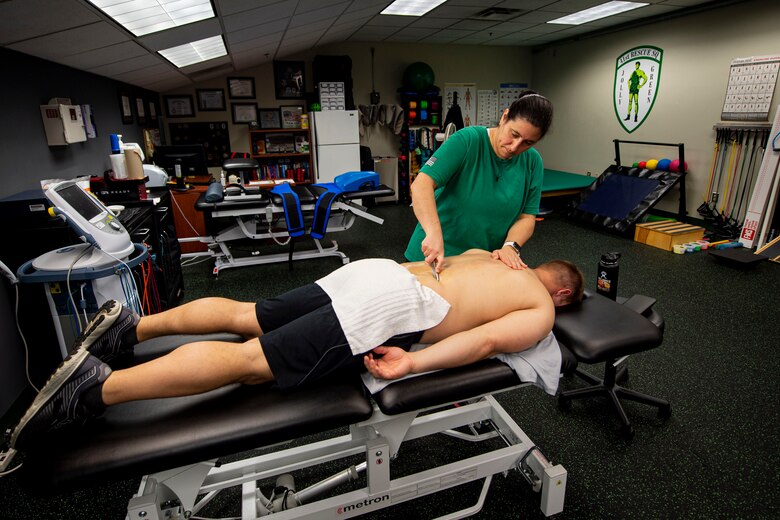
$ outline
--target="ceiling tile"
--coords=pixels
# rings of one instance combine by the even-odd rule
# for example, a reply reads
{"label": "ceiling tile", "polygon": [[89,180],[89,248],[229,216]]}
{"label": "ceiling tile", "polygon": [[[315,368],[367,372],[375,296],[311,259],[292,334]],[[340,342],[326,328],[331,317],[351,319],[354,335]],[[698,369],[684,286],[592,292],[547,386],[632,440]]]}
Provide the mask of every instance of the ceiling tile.
{"label": "ceiling tile", "polygon": [[8,2],[0,2],[0,44],[4,45],[90,24],[102,21],[100,16],[76,0],[62,0],[55,2],[48,0],[20,0]]}
{"label": "ceiling tile", "polygon": [[256,39],[260,36],[264,35],[280,33],[281,35],[286,29],[289,22],[285,19],[272,22],[243,29],[239,31],[229,32],[226,36],[229,45],[234,45],[238,43],[244,42]]}
{"label": "ceiling tile", "polygon": [[296,17],[301,16],[308,21],[305,23],[309,23],[316,20],[316,18],[337,16],[344,12],[350,4],[350,1],[338,0],[299,0],[295,12]]}
{"label": "ceiling tile", "polygon": [[283,35],[283,32],[262,33],[256,33],[263,35],[256,38],[251,39],[235,43],[229,45],[231,54],[235,54],[237,52],[242,52],[250,50],[255,47],[267,47],[271,46],[275,49]]}
{"label": "ceiling tile", "polygon": [[409,27],[416,28],[421,28],[438,29],[448,27],[458,22],[459,20],[455,18],[432,18],[424,17],[416,21],[409,25]]}
{"label": "ceiling tile", "polygon": [[416,17],[393,15],[382,15],[380,14],[373,17],[367,24],[373,26],[394,27],[405,27],[415,21]]}
{"label": "ceiling tile", "polygon": [[66,30],[8,45],[8,48],[54,61],[64,57],[89,51],[126,41],[130,39],[128,34],[116,28],[107,22],[99,22],[73,29]]}
{"label": "ceiling tile", "polygon": [[213,0],[218,11],[223,17],[242,12],[268,6],[282,2],[284,0]]}
{"label": "ceiling tile", "polygon": [[164,63],[160,57],[149,54],[138,57],[117,61],[89,69],[90,72],[105,76],[113,76],[124,73],[159,65]]}
{"label": "ceiling tile", "polygon": [[59,62],[65,65],[84,70],[107,64],[112,63],[118,59],[124,59],[136,57],[144,55],[148,55],[148,51],[138,44],[132,41],[127,41],[121,43],[61,58]]}
{"label": "ceiling tile", "polygon": [[494,21],[468,20],[463,20],[447,27],[450,29],[473,30],[477,31],[487,29],[498,25],[498,23]]}
{"label": "ceiling tile", "polygon": [[295,0],[280,2],[269,6],[242,12],[235,15],[225,16],[223,19],[224,26],[227,31],[231,32],[281,19],[289,19],[293,14],[295,10]]}

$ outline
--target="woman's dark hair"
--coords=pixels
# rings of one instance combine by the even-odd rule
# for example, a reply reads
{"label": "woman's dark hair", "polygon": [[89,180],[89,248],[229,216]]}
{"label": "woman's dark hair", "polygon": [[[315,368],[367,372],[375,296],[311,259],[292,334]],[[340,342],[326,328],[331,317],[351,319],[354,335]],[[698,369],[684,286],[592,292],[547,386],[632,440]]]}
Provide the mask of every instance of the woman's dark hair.
{"label": "woman's dark hair", "polygon": [[524,90],[520,95],[511,105],[508,110],[507,117],[508,120],[513,120],[517,118],[523,118],[541,131],[541,137],[544,137],[551,125],[553,117],[553,105],[548,99],[532,90]]}

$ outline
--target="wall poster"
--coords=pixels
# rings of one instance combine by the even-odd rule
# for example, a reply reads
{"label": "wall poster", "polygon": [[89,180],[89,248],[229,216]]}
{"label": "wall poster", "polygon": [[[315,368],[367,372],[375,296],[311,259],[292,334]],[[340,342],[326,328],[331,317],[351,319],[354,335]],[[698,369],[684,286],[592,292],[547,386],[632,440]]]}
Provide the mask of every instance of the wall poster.
{"label": "wall poster", "polygon": [[616,116],[621,125],[630,134],[641,126],[650,114],[657,96],[660,81],[663,50],[653,46],[641,46],[630,49],[619,56],[616,61],[614,88],[614,107]]}

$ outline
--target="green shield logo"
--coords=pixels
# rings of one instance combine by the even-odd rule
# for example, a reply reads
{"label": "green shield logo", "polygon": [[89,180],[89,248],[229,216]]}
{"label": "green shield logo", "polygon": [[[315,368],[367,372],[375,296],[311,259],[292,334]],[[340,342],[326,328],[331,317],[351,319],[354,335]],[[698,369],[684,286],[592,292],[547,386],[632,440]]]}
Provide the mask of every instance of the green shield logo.
{"label": "green shield logo", "polygon": [[614,88],[614,107],[617,118],[623,128],[629,133],[635,131],[646,119],[650,113],[656,99],[660,81],[663,50],[653,46],[641,46],[630,49],[617,58],[616,65]]}

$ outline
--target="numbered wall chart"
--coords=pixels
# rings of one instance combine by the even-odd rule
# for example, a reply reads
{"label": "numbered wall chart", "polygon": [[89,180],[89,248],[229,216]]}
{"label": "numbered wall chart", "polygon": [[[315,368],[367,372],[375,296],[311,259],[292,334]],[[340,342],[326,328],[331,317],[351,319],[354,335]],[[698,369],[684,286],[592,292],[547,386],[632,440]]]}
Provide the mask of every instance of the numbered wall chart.
{"label": "numbered wall chart", "polygon": [[499,113],[501,113],[511,105],[511,103],[517,99],[522,91],[528,88],[528,83],[501,83],[499,93]]}
{"label": "numbered wall chart", "polygon": [[727,91],[721,116],[721,120],[742,121],[767,121],[770,110],[780,65],[780,55],[770,55],[734,59],[731,64]]}
{"label": "numbered wall chart", "polygon": [[491,127],[497,126],[499,118],[498,103],[498,90],[478,90],[477,95],[477,122],[476,124],[480,126]]}

